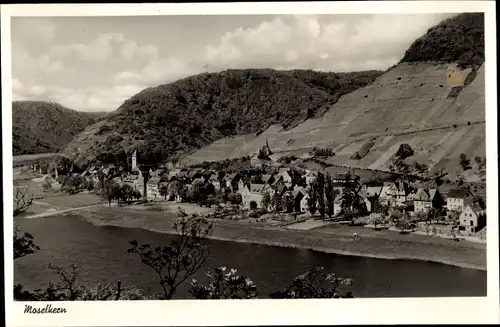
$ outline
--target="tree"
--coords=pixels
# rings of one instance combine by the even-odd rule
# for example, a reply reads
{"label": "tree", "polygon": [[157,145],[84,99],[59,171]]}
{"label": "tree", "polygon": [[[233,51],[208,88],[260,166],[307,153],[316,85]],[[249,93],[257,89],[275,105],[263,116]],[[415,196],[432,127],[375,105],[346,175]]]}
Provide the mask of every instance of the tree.
{"label": "tree", "polygon": [[383,224],[386,222],[385,216],[384,216],[380,214],[377,214],[370,217],[370,222],[373,226],[374,224],[374,228],[377,228],[378,225]]}
{"label": "tree", "polygon": [[440,187],[443,183],[444,181],[443,177],[444,178],[448,173],[445,172],[443,168],[440,172],[436,172],[434,176],[434,181],[436,185],[436,187]]}
{"label": "tree", "polygon": [[159,189],[159,193],[164,199],[165,201],[168,194],[168,185],[161,185]]}
{"label": "tree", "polygon": [[189,195],[188,195],[191,200],[192,201],[197,203],[200,204],[206,199],[208,195],[205,189],[205,186],[203,182],[199,181],[195,181],[192,185],[192,187],[190,190]]}
{"label": "tree", "polygon": [[334,213],[334,202],[335,196],[333,186],[333,182],[331,177],[330,174],[327,174],[325,184],[324,191],[326,202],[326,212],[329,217],[332,217]]}
{"label": "tree", "polygon": [[[271,294],[271,298],[278,299],[309,298],[354,298],[351,292],[343,293],[343,287],[348,287],[352,285],[352,279],[338,277],[334,274],[325,273],[323,267],[313,267],[303,274],[296,277],[291,284],[280,290]],[[323,287],[324,284],[328,284],[328,287]]]}
{"label": "tree", "polygon": [[225,205],[229,199],[229,195],[231,194],[231,189],[227,187],[224,187],[222,190],[222,199],[224,203]]}
{"label": "tree", "polygon": [[34,243],[34,239],[32,235],[28,233],[22,234],[17,225],[14,226],[13,244],[14,256],[14,260],[25,256],[34,253],[40,249],[39,246]]}
{"label": "tree", "polygon": [[127,202],[130,203],[132,199],[133,199],[135,194],[134,193],[135,190],[128,184],[123,184],[119,189],[119,197],[123,202]]}
{"label": "tree", "polygon": [[103,188],[101,194],[101,196],[107,199],[108,201],[109,206],[110,206],[113,199],[118,199],[120,196],[120,186],[116,183],[111,181],[107,183],[106,183]]}
{"label": "tree", "polygon": [[262,207],[267,210],[269,207],[271,203],[271,197],[269,193],[265,192],[264,191],[263,197],[261,203]]}
{"label": "tree", "polygon": [[294,206],[294,200],[293,196],[290,192],[286,192],[282,198],[282,209],[285,209],[287,213],[289,213],[293,212]]}
{"label": "tree", "polygon": [[228,199],[231,204],[236,205],[241,204],[242,202],[242,198],[241,194],[237,193],[232,193],[228,195]]}
{"label": "tree", "polygon": [[477,165],[479,176],[480,176],[482,180],[484,180],[486,172],[486,158],[482,158],[478,156],[477,155],[474,159]]}
{"label": "tree", "polygon": [[17,187],[15,188],[14,199],[13,216],[16,216],[25,212],[30,208],[33,202],[33,195],[29,196],[27,193],[27,188],[23,188]]}
{"label": "tree", "polygon": [[91,179],[86,179],[85,181],[84,188],[86,188],[89,193],[93,190],[94,190],[95,185],[93,184],[95,184],[93,180]]}
{"label": "tree", "polygon": [[401,233],[405,232],[413,227],[412,224],[412,223],[408,215],[406,213],[399,215],[399,216],[396,221],[396,228],[400,229]]}
{"label": "tree", "polygon": [[275,209],[275,211],[282,211],[283,207],[283,200],[281,195],[277,192],[273,195],[273,196],[271,200],[272,207],[276,208]]}
{"label": "tree", "polygon": [[396,151],[396,156],[402,160],[403,160],[414,155],[414,151],[409,144],[405,143],[404,144],[400,144],[400,148],[399,146],[397,153]]}
{"label": "tree", "polygon": [[254,201],[250,201],[250,209],[253,210],[257,209],[257,203]]}
{"label": "tree", "polygon": [[324,195],[325,179],[324,175],[322,173],[318,173],[318,174],[315,179],[312,186],[314,189],[318,203],[318,210],[320,214],[321,217],[324,217],[325,213],[325,199]]}
{"label": "tree", "polygon": [[459,157],[460,166],[462,167],[463,171],[465,171],[471,169],[470,164],[470,160],[465,153],[461,153]]}
{"label": "tree", "polygon": [[193,215],[190,217],[182,217],[173,225],[178,238],[165,247],[157,246],[153,248],[148,244],[140,245],[138,241],[130,241],[131,247],[128,252],[138,255],[143,263],[152,269],[157,275],[163,290],[163,298],[168,300],[172,298],[180,284],[196,273],[205,263],[210,253],[208,247],[200,242],[213,232],[214,224],[206,218],[201,216]]}
{"label": "tree", "polygon": [[456,183],[458,186],[462,186],[464,184],[465,178],[462,174],[458,174],[457,176]]}
{"label": "tree", "polygon": [[60,278],[57,281],[48,283],[50,284],[44,289],[38,289],[32,292],[23,289],[22,285],[18,284],[14,286],[14,299],[20,301],[94,301],[117,300],[142,300],[146,299],[140,290],[135,288],[124,289],[120,281],[113,283],[98,284],[92,286],[85,283],[81,283],[78,279],[80,266],[72,262],[68,270],[61,267],[49,264],[49,268]]}
{"label": "tree", "polygon": [[346,173],[345,186],[342,193],[342,198],[341,196],[342,202],[341,207],[344,215],[348,215],[354,218],[355,216],[354,212],[361,210],[359,199],[360,199],[358,192],[357,182],[353,180],[350,173]]}
{"label": "tree", "polygon": [[215,270],[211,273],[206,274],[210,279],[210,283],[206,285],[200,283],[194,278],[190,284],[191,286],[190,293],[197,299],[252,299],[257,298],[259,294],[256,286],[250,279],[243,276],[236,276],[236,269],[231,269],[226,274],[226,266],[213,269]]}
{"label": "tree", "polygon": [[316,212],[317,208],[317,200],[316,193],[313,186],[308,189],[308,196],[309,194],[308,203],[309,212],[310,212],[313,217]]}
{"label": "tree", "polygon": [[415,162],[413,168],[416,172],[418,174],[422,177],[426,174],[428,173],[428,169],[429,169],[428,165],[424,163],[421,164],[417,162]]}

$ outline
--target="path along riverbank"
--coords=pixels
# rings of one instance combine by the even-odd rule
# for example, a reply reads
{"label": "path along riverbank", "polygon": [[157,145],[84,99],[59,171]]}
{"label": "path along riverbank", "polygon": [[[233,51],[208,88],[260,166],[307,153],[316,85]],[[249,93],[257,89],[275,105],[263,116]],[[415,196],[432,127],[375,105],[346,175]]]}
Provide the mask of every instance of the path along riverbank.
{"label": "path along riverbank", "polygon": [[[412,259],[436,262],[473,269],[486,270],[486,245],[464,241],[455,241],[432,236],[408,234],[404,235],[390,231],[377,231],[361,227],[332,225],[310,230],[293,230],[277,227],[264,227],[256,223],[233,220],[217,220],[215,229],[209,238],[219,240],[226,241],[308,249],[331,253],[389,259]],[[172,226],[176,219],[176,214],[168,212],[138,211],[130,208],[110,207],[90,207],[78,211],[77,215],[96,225],[146,229],[154,232],[174,234]],[[358,233],[359,239],[355,240],[352,236],[354,232]],[[148,240],[137,240],[144,242]]]}

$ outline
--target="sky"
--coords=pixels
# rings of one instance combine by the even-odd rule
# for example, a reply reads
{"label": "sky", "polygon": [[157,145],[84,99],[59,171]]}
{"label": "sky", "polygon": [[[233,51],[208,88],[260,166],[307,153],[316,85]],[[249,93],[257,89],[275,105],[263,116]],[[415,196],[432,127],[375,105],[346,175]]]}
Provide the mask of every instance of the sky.
{"label": "sky", "polygon": [[343,72],[376,69],[383,70],[399,61],[413,41],[425,34],[428,29],[453,14],[410,14],[402,15],[390,14],[378,15],[322,15],[310,16],[300,15],[278,16],[271,15],[177,16],[85,17],[13,17],[11,21],[12,69],[13,100],[40,100],[57,102],[69,108],[84,111],[114,111],[128,98],[145,88],[172,82],[188,76],[208,71],[215,72],[227,69],[260,68],[289,69],[311,69],[323,71]]}

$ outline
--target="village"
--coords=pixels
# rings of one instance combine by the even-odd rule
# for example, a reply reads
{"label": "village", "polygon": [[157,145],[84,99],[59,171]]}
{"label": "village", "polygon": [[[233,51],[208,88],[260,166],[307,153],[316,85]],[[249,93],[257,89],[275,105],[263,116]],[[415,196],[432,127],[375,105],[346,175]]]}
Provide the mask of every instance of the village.
{"label": "village", "polygon": [[[254,218],[258,221],[276,220],[285,225],[309,221],[335,222],[367,227],[377,230],[393,230],[402,233],[413,233],[451,238],[456,240],[465,239],[485,243],[486,227],[485,199],[475,195],[468,188],[452,188],[444,194],[437,185],[433,187],[426,183],[413,182],[403,176],[390,180],[363,180],[351,171],[339,175],[327,167],[323,171],[306,169],[283,164],[284,160],[276,160],[267,144],[250,160],[250,167],[245,169],[216,169],[197,167],[178,168],[171,164],[154,167],[140,164],[139,155],[137,149],[131,157],[128,171],[116,165],[91,166],[83,172],[62,174],[69,169],[56,168],[45,178],[44,189],[49,190],[59,187],[62,192],[76,194],[85,190],[95,193],[106,199],[110,206],[115,199],[119,205],[138,204],[146,206],[167,202],[191,204],[200,208],[213,208],[212,217],[222,219]],[[31,169],[46,173],[50,169],[48,164],[31,164]]]}

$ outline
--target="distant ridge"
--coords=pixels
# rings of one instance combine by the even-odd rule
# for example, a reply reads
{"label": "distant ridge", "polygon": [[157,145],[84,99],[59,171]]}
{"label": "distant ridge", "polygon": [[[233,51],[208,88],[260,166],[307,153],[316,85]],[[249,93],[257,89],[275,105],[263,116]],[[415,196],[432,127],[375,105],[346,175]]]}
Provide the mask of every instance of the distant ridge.
{"label": "distant ridge", "polygon": [[100,114],[90,114],[69,109],[59,104],[50,102],[38,101],[14,101],[12,104],[12,119],[13,155],[19,155],[45,153],[57,152],[63,148],[79,133],[87,126],[94,123]]}

